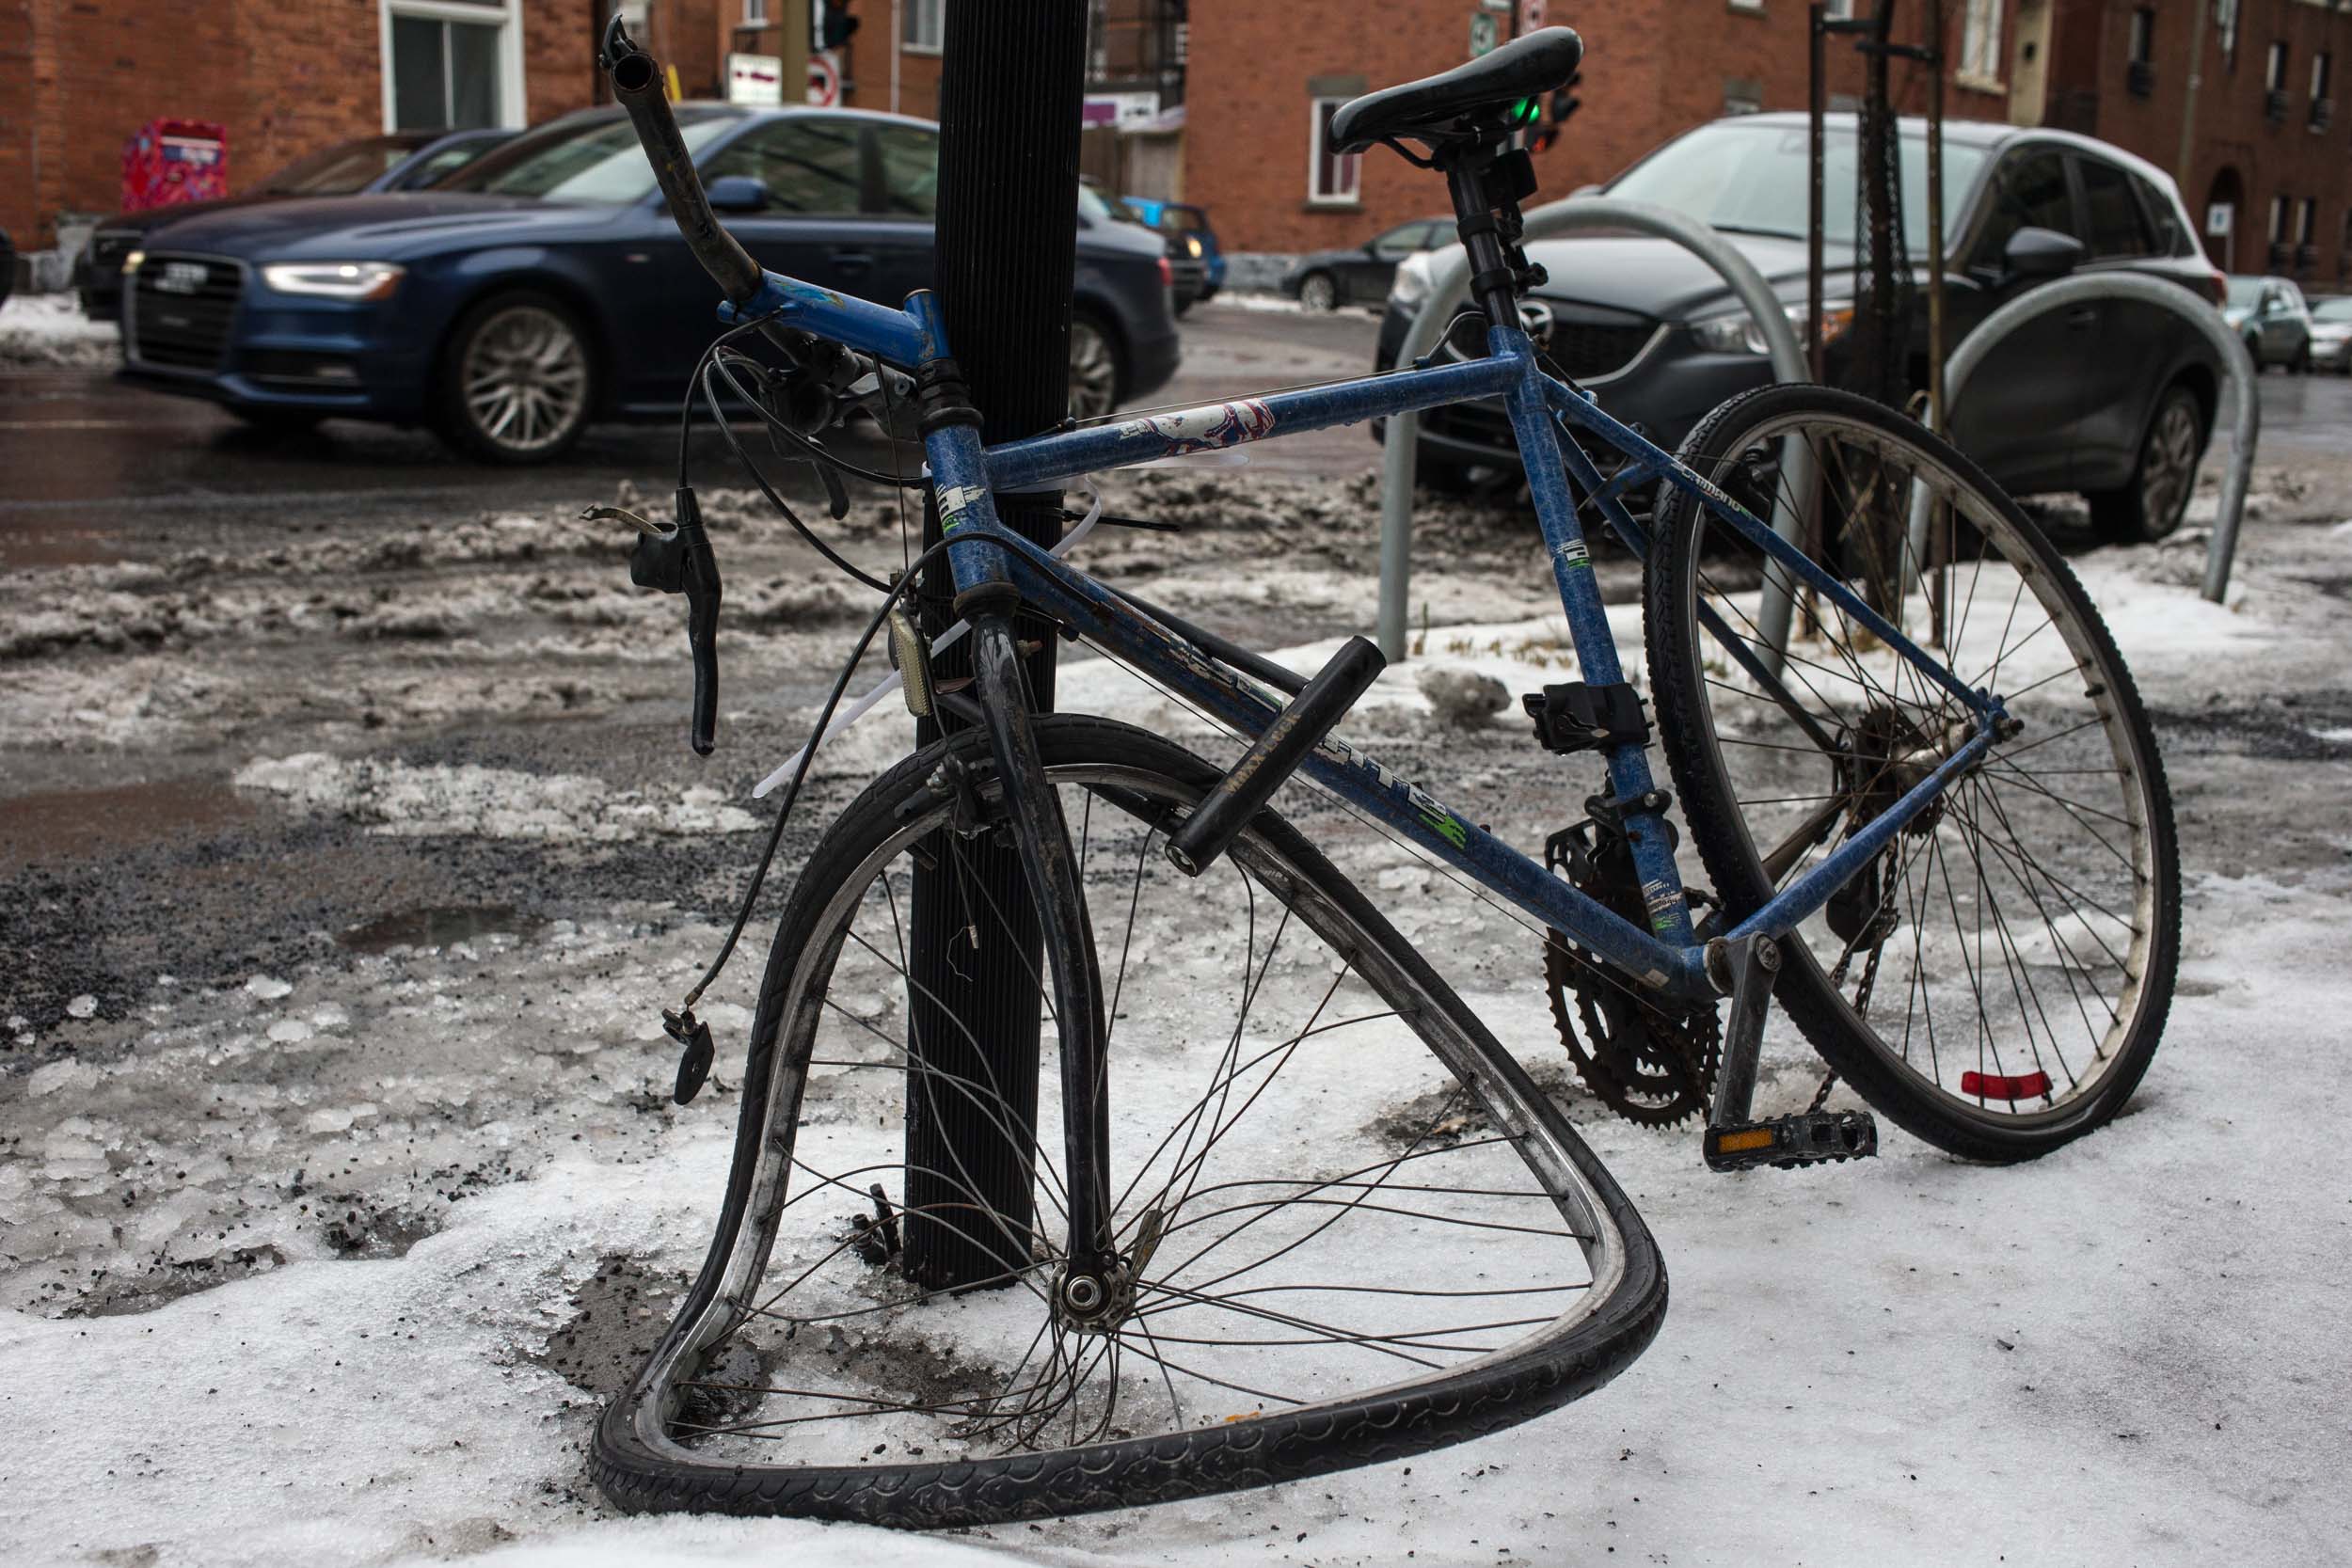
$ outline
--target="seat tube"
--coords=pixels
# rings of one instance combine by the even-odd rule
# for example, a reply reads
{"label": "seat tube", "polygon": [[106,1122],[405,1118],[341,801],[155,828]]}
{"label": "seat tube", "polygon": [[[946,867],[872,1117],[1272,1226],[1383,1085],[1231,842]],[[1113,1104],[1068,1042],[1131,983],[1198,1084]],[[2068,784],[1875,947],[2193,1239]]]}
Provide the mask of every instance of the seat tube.
{"label": "seat tube", "polygon": [[[1584,682],[1614,686],[1625,678],[1595,574],[1530,341],[1514,325],[1489,328],[1489,354],[1519,361],[1520,373],[1505,393],[1505,402]],[[1692,927],[1666,824],[1660,811],[1631,805],[1652,796],[1655,786],[1645,746],[1629,744],[1611,748],[1605,756],[1611,795],[1629,804],[1624,820],[1650,927],[1662,942],[1684,946],[1692,941]]]}

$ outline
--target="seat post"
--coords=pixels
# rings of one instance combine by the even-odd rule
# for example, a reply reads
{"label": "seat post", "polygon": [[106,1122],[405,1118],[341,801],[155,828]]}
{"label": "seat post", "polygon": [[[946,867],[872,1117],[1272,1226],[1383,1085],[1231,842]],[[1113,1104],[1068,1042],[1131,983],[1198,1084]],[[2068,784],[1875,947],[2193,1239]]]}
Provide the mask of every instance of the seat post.
{"label": "seat post", "polygon": [[1518,215],[1515,202],[1506,216],[1497,214],[1485,175],[1495,151],[1490,146],[1461,149],[1445,161],[1444,171],[1455,213],[1457,232],[1465,246],[1470,265],[1471,295],[1485,311],[1490,325],[1517,327],[1520,323],[1517,304],[1518,273],[1511,255],[1518,240]]}

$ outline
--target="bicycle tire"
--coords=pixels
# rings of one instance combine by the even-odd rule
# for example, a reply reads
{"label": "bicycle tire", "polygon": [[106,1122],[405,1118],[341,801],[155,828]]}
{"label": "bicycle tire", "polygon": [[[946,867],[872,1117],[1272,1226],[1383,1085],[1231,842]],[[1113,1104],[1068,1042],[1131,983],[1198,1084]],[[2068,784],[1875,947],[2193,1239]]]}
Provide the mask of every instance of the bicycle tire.
{"label": "bicycle tire", "polygon": [[[2005,1163],[2035,1158],[2106,1123],[2122,1109],[2149,1067],[2169,1013],[2179,945],[2180,894],[2176,839],[2169,794],[2153,733],[2124,662],[2082,585],[2047,538],[1971,460],[1915,422],[1865,398],[1826,388],[1772,386],[1734,398],[1711,413],[1686,438],[1680,459],[1702,477],[1724,484],[1800,429],[1835,434],[1883,463],[1897,451],[1919,464],[1930,486],[1949,486],[1958,550],[1974,550],[1978,578],[1994,552],[2018,578],[2010,622],[2027,586],[2072,655],[2092,718],[2080,727],[2111,752],[2131,825],[2130,860],[2134,941],[2115,964],[2131,1014],[2115,1013],[2095,1060],[2106,1064],[2083,1088],[2033,1112],[1980,1091],[1988,1077],[1979,1063],[1979,1104],[1951,1087],[1939,1062],[1931,1083],[1918,1067],[1908,1009],[1901,1054],[1851,1006],[1812,948],[1823,930],[1819,917],[1789,938],[1774,993],[1786,1014],[1828,1065],[1875,1108],[1918,1137],[1961,1157]],[[1703,591],[1719,606],[1729,602],[1720,583],[1737,572],[1702,564],[1710,547],[1719,561],[1735,536],[1686,491],[1667,485],[1657,518],[1645,579],[1645,637],[1660,728],[1690,831],[1731,924],[1761,908],[1776,887],[1747,817],[1761,812],[1754,798],[1742,806],[1725,751],[1786,743],[1724,736],[1709,692],[1733,686],[1727,659],[1720,679],[1707,666],[1723,640],[1701,626],[1696,609]],[[2011,855],[1977,818],[1979,800],[1939,816],[1925,836],[1975,832],[1991,858],[1964,848],[1977,863],[1977,958],[1985,974],[1968,968],[1963,938],[1959,968],[1967,970],[1981,1031],[1991,1037],[1986,1016],[2002,999],[1980,989],[1992,974],[1983,946],[1986,863],[2031,893],[2039,878],[2055,877],[2030,860],[2005,814],[1997,824],[2019,848]],[[2030,1043],[2035,1030],[2026,997],[2035,969],[2020,951],[2014,962],[1996,952],[2019,995],[2016,1011]],[[2011,785],[2010,772],[1979,771],[1952,787],[1956,800],[1981,780],[1986,797]],[[1995,747],[1994,760],[2060,738],[2051,726],[2027,726],[2016,747]],[[1906,1004],[1930,995],[1931,968],[1923,952],[1915,955],[1917,989]],[[1956,930],[1963,921],[1947,865],[1944,874]],[[1852,496],[1859,482],[1848,477],[1816,494]],[[2031,902],[2061,944],[2066,937],[2036,895]],[[2004,626],[1991,673],[1998,675],[2011,632]],[[2045,691],[2063,698],[2065,689],[2045,684],[2033,699],[2017,698],[2020,715]],[[1988,1076],[2015,1095],[2018,1075],[2000,1070]],[[2056,966],[2065,974],[2076,960],[2071,948]],[[2017,770],[2014,764],[1988,759],[1985,768]],[[1901,701],[1872,696],[1871,703],[1899,709]],[[1979,582],[1971,580],[1967,603],[1974,609]],[[1832,531],[1825,522],[1812,535],[1818,542]],[[1800,670],[1789,684],[1816,679]],[[1815,544],[1817,561],[1834,547]],[[1994,921],[2006,928],[1994,894]],[[1736,546],[1761,556],[1743,539]],[[1784,867],[1777,886],[1796,868]]]}
{"label": "bicycle tire", "polygon": [[[1593,1277],[1569,1311],[1474,1362],[1306,1407],[1056,1449],[906,1462],[818,1465],[712,1463],[684,1447],[671,1426],[707,1348],[725,1343],[748,1278],[764,1278],[801,1122],[816,1020],[867,873],[901,844],[939,827],[948,807],[927,784],[949,756],[965,766],[984,800],[996,789],[985,744],[971,731],[907,758],[869,786],[824,835],[797,880],[775,938],[744,1068],[735,1155],[713,1243],[668,1333],[596,1428],[589,1469],[602,1493],[623,1510],[799,1516],[909,1528],[969,1526],[1172,1500],[1292,1480],[1402,1457],[1500,1430],[1563,1405],[1606,1384],[1638,1356],[1655,1335],[1667,1306],[1667,1278],[1653,1240],[1626,1195],[1523,1070],[1356,887],[1274,812],[1262,813],[1231,851],[1308,928],[1359,946],[1353,960],[1402,1021],[1510,1134],[1502,1138],[1566,1214],[1573,1206],[1590,1232]],[[1054,778],[1188,808],[1220,770],[1168,741],[1111,721],[1057,715],[1035,721],[1040,753]]]}

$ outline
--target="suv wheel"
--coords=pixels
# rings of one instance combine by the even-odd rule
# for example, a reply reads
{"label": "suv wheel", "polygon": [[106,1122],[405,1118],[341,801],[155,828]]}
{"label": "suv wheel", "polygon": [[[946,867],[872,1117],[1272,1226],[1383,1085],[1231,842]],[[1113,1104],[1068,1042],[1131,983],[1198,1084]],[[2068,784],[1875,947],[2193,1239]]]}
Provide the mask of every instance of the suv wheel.
{"label": "suv wheel", "polygon": [[2132,479],[2120,489],[2088,494],[2094,531],[2106,541],[2123,544],[2151,542],[2166,537],[2178,528],[2194,487],[2194,477],[2202,451],[2204,432],[2201,406],[2188,388],[2176,385],[2165,392],[2146,431]]}
{"label": "suv wheel", "polygon": [[1117,338],[1102,322],[1082,311],[1073,316],[1070,341],[1068,416],[1081,421],[1104,417],[1114,409],[1125,379]]}
{"label": "suv wheel", "polygon": [[464,450],[495,462],[519,465],[548,461],[568,450],[582,434],[595,403],[596,376],[586,334],[576,315],[558,299],[533,291],[495,295],[469,310],[452,333],[443,359],[438,394],[439,426],[445,437]]}
{"label": "suv wheel", "polygon": [[1306,309],[1318,311],[1333,311],[1339,308],[1341,297],[1337,279],[1328,272],[1317,271],[1309,274],[1301,279],[1298,297]]}

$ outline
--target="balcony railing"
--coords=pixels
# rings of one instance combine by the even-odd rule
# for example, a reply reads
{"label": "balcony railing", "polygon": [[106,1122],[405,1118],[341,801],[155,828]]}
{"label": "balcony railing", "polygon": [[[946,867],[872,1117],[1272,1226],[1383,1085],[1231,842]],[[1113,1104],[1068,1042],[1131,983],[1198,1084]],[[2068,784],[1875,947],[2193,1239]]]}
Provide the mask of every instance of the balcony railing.
{"label": "balcony railing", "polygon": [[2331,124],[2333,106],[2331,97],[2321,97],[2312,100],[2309,111],[2309,128],[2315,133],[2325,131]]}
{"label": "balcony railing", "polygon": [[2135,97],[2145,98],[2152,96],[2155,82],[2154,71],[2152,62],[2135,60],[2127,63],[2126,83],[2128,91]]}
{"label": "balcony railing", "polygon": [[2283,89],[2268,89],[2265,96],[2265,117],[2273,124],[2283,123],[2287,116],[2288,95]]}

